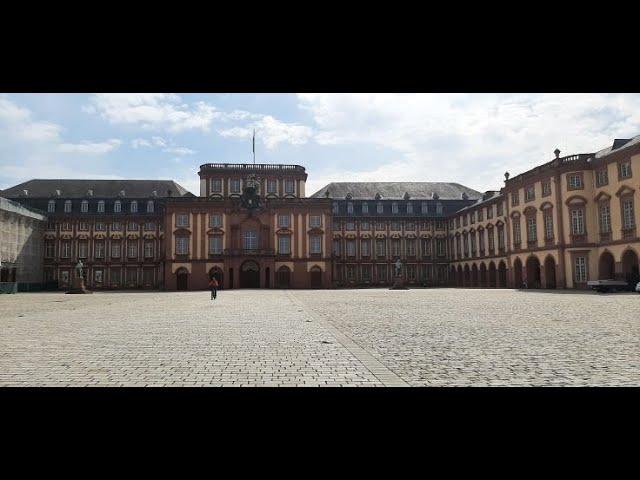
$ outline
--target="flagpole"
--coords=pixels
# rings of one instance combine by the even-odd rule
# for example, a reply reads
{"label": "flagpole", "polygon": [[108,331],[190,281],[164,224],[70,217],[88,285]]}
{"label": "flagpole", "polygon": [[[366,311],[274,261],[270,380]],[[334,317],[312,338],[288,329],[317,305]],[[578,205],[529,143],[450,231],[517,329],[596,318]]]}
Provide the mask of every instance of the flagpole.
{"label": "flagpole", "polygon": [[253,162],[255,166],[255,130],[254,128],[253,135]]}

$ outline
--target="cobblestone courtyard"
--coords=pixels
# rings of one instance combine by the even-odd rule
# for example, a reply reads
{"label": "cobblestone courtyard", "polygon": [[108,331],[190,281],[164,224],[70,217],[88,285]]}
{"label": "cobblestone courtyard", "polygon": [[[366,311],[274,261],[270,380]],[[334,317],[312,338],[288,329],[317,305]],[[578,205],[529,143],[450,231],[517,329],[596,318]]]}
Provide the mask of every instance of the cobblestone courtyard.
{"label": "cobblestone courtyard", "polygon": [[214,303],[206,292],[96,293],[92,295],[68,295],[57,293],[26,293],[0,296],[0,386],[397,386],[525,386],[640,385],[640,295],[469,289],[432,289],[400,291],[378,289],[325,291],[297,290],[248,290],[222,291]]}

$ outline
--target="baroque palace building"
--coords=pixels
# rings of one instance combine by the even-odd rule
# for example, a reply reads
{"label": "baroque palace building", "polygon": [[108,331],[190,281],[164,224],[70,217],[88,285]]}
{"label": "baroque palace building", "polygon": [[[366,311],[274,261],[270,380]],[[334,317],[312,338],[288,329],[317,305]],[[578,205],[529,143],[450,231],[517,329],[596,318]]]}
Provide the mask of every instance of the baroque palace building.
{"label": "baroque palace building", "polygon": [[640,238],[638,234],[640,191],[640,135],[630,139],[616,139],[611,146],[597,152],[563,156],[556,150],[554,159],[511,178],[507,172],[502,189],[482,193],[456,183],[430,182],[381,182],[331,183],[309,197],[305,196],[306,170],[300,165],[252,164],[204,164],[199,168],[200,191],[197,197],[172,181],[126,180],[32,180],[0,192],[1,196],[42,211],[47,218],[43,249],[43,281],[67,289],[79,258],[87,267],[88,288],[155,288],[173,290],[206,289],[210,277],[216,276],[224,288],[315,288],[385,286],[393,284],[393,264],[400,258],[405,282],[411,286],[447,286],[501,288],[586,288],[588,280],[611,279],[639,280]]}

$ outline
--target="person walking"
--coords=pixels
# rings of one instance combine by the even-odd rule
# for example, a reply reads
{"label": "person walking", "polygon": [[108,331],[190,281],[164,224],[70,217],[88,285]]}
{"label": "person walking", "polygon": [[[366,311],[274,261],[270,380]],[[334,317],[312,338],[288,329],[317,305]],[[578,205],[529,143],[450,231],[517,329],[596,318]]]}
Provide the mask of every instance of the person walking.
{"label": "person walking", "polygon": [[217,289],[219,285],[218,282],[215,277],[212,277],[209,283],[209,287],[211,291],[211,300],[212,300],[216,299],[217,295]]}

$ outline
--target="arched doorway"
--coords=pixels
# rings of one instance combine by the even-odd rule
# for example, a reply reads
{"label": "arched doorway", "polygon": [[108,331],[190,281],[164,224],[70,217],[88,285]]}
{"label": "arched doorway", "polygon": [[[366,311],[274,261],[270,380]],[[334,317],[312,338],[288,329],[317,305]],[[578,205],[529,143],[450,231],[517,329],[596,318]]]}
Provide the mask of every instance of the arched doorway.
{"label": "arched doorway", "polygon": [[476,287],[478,287],[478,268],[475,262],[472,266],[471,275],[471,286]]}
{"label": "arched doorway", "polygon": [[322,271],[319,266],[315,266],[311,268],[310,273],[310,282],[311,288],[321,288],[322,284]]}
{"label": "arched doorway", "polygon": [[177,270],[176,275],[176,286],[177,290],[181,291],[188,290],[188,279],[189,273],[186,268],[182,267]]}
{"label": "arched doorway", "polygon": [[513,265],[513,288],[522,288],[523,284],[523,271],[522,264],[519,258],[516,258]]}
{"label": "arched doorway", "polygon": [[528,288],[541,288],[541,274],[540,263],[536,256],[530,256],[526,262],[526,282]]}
{"label": "arched doorway", "polygon": [[260,271],[259,266],[254,260],[249,260],[244,262],[241,266],[240,271],[240,288],[259,288],[260,284]]}
{"label": "arched doorway", "polygon": [[223,276],[224,278],[223,271],[218,267],[214,267],[210,269],[209,273],[209,277],[210,279],[214,278],[217,280],[218,284],[218,288],[223,288]]}
{"label": "arched doorway", "polygon": [[463,283],[463,287],[469,287],[471,284],[471,277],[470,270],[468,265],[465,265],[464,270]]}
{"label": "arched doorway", "polygon": [[462,287],[463,285],[463,274],[462,267],[459,265],[457,269],[456,280],[456,284],[458,287]]}
{"label": "arched doorway", "polygon": [[500,261],[498,267],[498,287],[501,288],[506,288],[507,284],[507,272],[506,265],[504,261]]}
{"label": "arched doorway", "polygon": [[554,259],[552,256],[548,256],[545,261],[544,265],[545,277],[545,288],[549,289],[553,289],[557,288],[556,279],[556,264]]}
{"label": "arched doorway", "polygon": [[495,264],[492,260],[489,265],[488,274],[488,284],[489,288],[496,288],[497,286],[497,273]]}
{"label": "arched doorway", "polygon": [[479,282],[480,287],[485,288],[487,285],[487,272],[486,265],[483,263],[480,264],[479,275],[480,275]]}
{"label": "arched doorway", "polygon": [[281,266],[277,272],[277,288],[289,288],[290,284],[291,270],[286,266]]}
{"label": "arched doorway", "polygon": [[625,280],[635,287],[635,285],[640,279],[640,274],[639,272],[640,268],[638,259],[638,255],[634,251],[629,249],[622,256],[622,270]]}
{"label": "arched doorway", "polygon": [[613,255],[609,252],[606,251],[601,254],[599,261],[598,278],[600,280],[615,279],[615,261]]}

